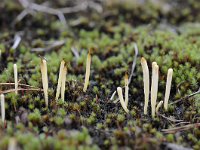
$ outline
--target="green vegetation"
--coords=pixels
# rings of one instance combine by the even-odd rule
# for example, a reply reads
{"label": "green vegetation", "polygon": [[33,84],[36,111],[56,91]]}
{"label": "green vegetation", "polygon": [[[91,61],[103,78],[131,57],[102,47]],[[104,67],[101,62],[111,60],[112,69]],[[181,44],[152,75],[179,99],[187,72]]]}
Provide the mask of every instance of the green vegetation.
{"label": "green vegetation", "polygon": [[[86,10],[65,14],[67,26],[63,24],[56,15],[47,14],[42,12],[37,12],[26,15],[20,22],[15,19],[24,9],[20,3],[7,0],[0,4],[1,13],[0,18],[0,48],[1,52],[0,59],[0,82],[9,84],[0,84],[0,92],[4,91],[10,92],[5,94],[5,124],[0,120],[0,149],[4,150],[8,148],[10,139],[15,138],[18,148],[31,150],[53,149],[57,150],[64,149],[121,149],[131,148],[140,149],[161,149],[171,143],[200,150],[200,127],[200,93],[190,97],[186,97],[199,90],[200,84],[200,3],[194,0],[182,1],[163,0],[156,4],[149,0],[145,2],[126,0],[123,4],[118,0],[110,0],[98,5],[103,7],[104,12],[98,12],[91,6]],[[166,79],[168,68],[173,68],[173,77],[168,109],[167,113],[162,106],[159,110],[159,115],[152,119],[149,102],[148,113],[144,116],[144,98],[142,69],[140,61],[144,56],[151,71],[151,64],[154,60],[160,66],[159,81],[158,102],[164,99]],[[127,71],[130,76],[135,53],[134,46],[135,42],[139,50],[134,74],[129,86],[129,95],[128,114],[123,110],[116,94],[112,102],[109,98],[118,87],[122,87],[124,94],[124,75]],[[66,61],[67,71],[64,103],[62,99],[55,100],[57,84],[59,73],[59,65],[62,60]],[[47,62],[49,86],[48,93],[48,109],[45,105],[40,67],[41,57],[45,58]],[[91,58],[90,79],[87,91],[83,93],[87,52],[91,49]],[[62,0],[48,2],[50,7],[55,8],[70,7],[74,5],[72,1],[66,2]],[[16,62],[18,69],[18,88],[27,89],[18,91],[18,96],[14,92],[14,79],[13,66]],[[13,49],[14,37],[17,33],[23,38],[17,48]],[[58,46],[52,47],[57,41],[65,43]],[[35,0],[34,3],[43,4],[44,0]],[[39,49],[43,51],[35,51]]]}

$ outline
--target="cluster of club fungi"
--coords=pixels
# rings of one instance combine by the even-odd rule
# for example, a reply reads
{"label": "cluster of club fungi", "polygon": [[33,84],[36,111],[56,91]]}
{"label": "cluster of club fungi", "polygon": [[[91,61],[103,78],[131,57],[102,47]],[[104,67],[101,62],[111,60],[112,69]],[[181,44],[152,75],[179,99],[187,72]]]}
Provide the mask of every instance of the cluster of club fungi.
{"label": "cluster of club fungi", "polygon": [[[159,103],[155,102],[157,101],[158,86],[159,76],[159,67],[156,62],[152,62],[152,72],[151,85],[151,89],[150,88],[150,79],[149,70],[146,59],[143,56],[141,59],[141,64],[143,72],[144,92],[144,114],[147,115],[149,102],[149,98],[151,101],[151,114],[152,118],[155,118],[156,114],[158,114],[159,109],[163,104],[164,102],[164,108],[167,112],[168,107],[168,103],[170,94],[173,71],[173,69],[172,68],[168,69],[167,79],[166,86],[164,101],[162,99]],[[66,62],[62,59],[60,66],[57,87],[55,100],[57,101],[61,94],[61,98],[64,102],[65,96],[65,85],[66,81],[67,69]],[[125,100],[123,97],[123,91],[121,87],[117,87],[117,89],[113,94],[111,98],[112,100],[117,90],[119,100],[120,102],[122,107],[126,113],[129,113],[128,104],[129,87],[129,83],[128,74],[126,73],[124,78],[125,88]],[[48,81],[47,66],[47,62],[44,58],[41,61],[41,68],[42,82],[44,95],[45,103],[46,107],[48,107]],[[89,84],[90,71],[91,61],[91,52],[89,51],[87,56],[86,65],[85,81],[84,83],[83,92],[86,92]],[[1,112],[2,122],[5,122],[5,98],[4,94],[1,94],[0,99],[1,97]],[[15,90],[14,90],[17,95],[18,93],[18,79],[17,66],[15,63],[13,66],[14,72]]]}

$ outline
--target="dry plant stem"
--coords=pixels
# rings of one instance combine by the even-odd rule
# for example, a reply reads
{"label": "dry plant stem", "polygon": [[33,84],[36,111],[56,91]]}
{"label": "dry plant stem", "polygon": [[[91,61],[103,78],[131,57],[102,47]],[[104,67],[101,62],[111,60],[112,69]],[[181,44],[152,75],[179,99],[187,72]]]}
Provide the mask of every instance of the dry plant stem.
{"label": "dry plant stem", "polygon": [[78,51],[75,47],[71,47],[71,50],[74,55],[76,58],[77,60],[80,56]]}
{"label": "dry plant stem", "polygon": [[195,123],[193,124],[189,124],[184,126],[178,127],[167,129],[162,129],[163,132],[168,133],[174,133],[187,130],[194,128],[196,128],[200,127],[200,123]]}
{"label": "dry plant stem", "polygon": [[141,63],[143,72],[143,76],[144,88],[145,101],[144,106],[144,113],[146,116],[147,112],[148,105],[149,99],[149,69],[146,61],[145,58],[142,57],[141,59]]}
{"label": "dry plant stem", "polygon": [[134,47],[135,53],[132,65],[131,73],[129,79],[129,84],[130,84],[132,77],[133,76],[136,65],[137,58],[138,54],[138,48],[136,43],[134,43]]}
{"label": "dry plant stem", "polygon": [[196,96],[194,95],[200,94],[200,89],[199,87],[198,91],[195,92],[191,94],[177,100],[171,103],[170,104],[170,105],[178,103],[181,101],[186,100],[191,97]]}
{"label": "dry plant stem", "polygon": [[43,87],[45,100],[46,107],[48,107],[48,83],[47,68],[47,64],[45,59],[41,60],[41,66],[42,80]]}
{"label": "dry plant stem", "polygon": [[61,88],[61,98],[64,103],[65,97],[65,89],[66,77],[67,71],[67,67],[65,66],[62,73],[62,80],[61,85],[62,83]]}
{"label": "dry plant stem", "polygon": [[120,101],[121,104],[126,113],[130,112],[129,111],[127,108],[123,98],[122,89],[121,87],[118,87],[117,90]]}
{"label": "dry plant stem", "polygon": [[64,45],[66,42],[67,41],[63,40],[61,41],[56,41],[52,44],[44,48],[34,48],[30,50],[33,52],[49,52]]}
{"label": "dry plant stem", "polygon": [[156,117],[155,116],[156,102],[157,98],[158,86],[158,72],[159,68],[156,62],[153,62],[152,65],[152,78],[151,93],[151,110],[152,118]]}
{"label": "dry plant stem", "polygon": [[86,92],[87,90],[87,88],[89,84],[90,71],[91,61],[91,57],[90,50],[87,56],[86,67],[85,81],[83,91]]}
{"label": "dry plant stem", "polygon": [[116,92],[115,90],[110,98],[111,102],[112,101],[116,93]]}
{"label": "dry plant stem", "polygon": [[17,33],[14,38],[14,45],[13,43],[12,49],[16,49],[19,45],[21,41],[21,38]]}
{"label": "dry plant stem", "polygon": [[166,112],[168,109],[168,103],[170,94],[171,86],[172,78],[173,74],[173,70],[171,67],[169,70],[168,68],[167,80],[166,84],[166,88],[164,102],[164,108]]}
{"label": "dry plant stem", "polygon": [[4,124],[5,120],[5,99],[4,94],[1,94],[1,113],[2,121]]}
{"label": "dry plant stem", "polygon": [[56,92],[56,96],[55,100],[57,101],[60,95],[60,91],[61,87],[62,77],[64,68],[65,62],[66,61],[62,60],[60,66],[59,74],[57,88]]}
{"label": "dry plant stem", "polygon": [[124,78],[125,82],[125,100],[126,108],[128,105],[128,93],[129,89],[128,84],[128,76],[129,75],[125,74],[125,80]]}
{"label": "dry plant stem", "polygon": [[163,103],[163,101],[160,101],[157,106],[156,109],[156,114],[158,114],[159,110],[160,106],[161,107]]}
{"label": "dry plant stem", "polygon": [[[30,89],[18,88],[18,91],[45,91],[41,89],[28,88]],[[9,89],[11,90],[0,91],[0,94],[7,94],[8,93],[15,92],[15,89]]]}
{"label": "dry plant stem", "polygon": [[15,87],[15,94],[18,94],[18,89],[17,91],[18,87],[18,78],[17,69],[17,65],[15,63],[13,66],[14,71],[14,75]]}
{"label": "dry plant stem", "polygon": [[163,117],[163,118],[168,120],[169,121],[174,123],[178,122],[179,123],[184,121],[182,120],[178,120],[171,117],[167,117],[159,113],[157,114],[162,117]]}
{"label": "dry plant stem", "polygon": [[[33,88],[37,88],[37,87],[25,84],[22,84],[18,83],[19,86],[29,87]],[[0,85],[15,85],[15,83],[0,83]]]}

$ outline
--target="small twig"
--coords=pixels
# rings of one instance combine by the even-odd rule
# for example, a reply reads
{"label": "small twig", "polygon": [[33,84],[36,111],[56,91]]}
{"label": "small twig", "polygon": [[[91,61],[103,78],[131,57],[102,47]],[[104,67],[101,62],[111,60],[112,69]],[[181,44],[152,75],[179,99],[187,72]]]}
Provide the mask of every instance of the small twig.
{"label": "small twig", "polygon": [[13,43],[12,49],[16,49],[19,45],[21,41],[21,38],[17,33],[14,38],[14,45]]}
{"label": "small twig", "polygon": [[116,92],[115,90],[110,98],[111,102],[112,101],[116,93]]}
{"label": "small twig", "polygon": [[[18,16],[16,20],[18,21],[22,20],[25,16],[31,12],[36,11],[58,16],[58,17],[63,24],[66,25],[67,25],[66,20],[64,14],[75,13],[86,10],[88,7],[88,5],[91,5],[91,8],[97,9],[98,12],[102,11],[102,9],[95,3],[89,3],[86,1],[82,2],[76,6],[70,7],[60,8],[56,8],[58,9],[53,8],[38,4],[31,2],[30,2],[27,0],[19,0],[19,1],[24,8],[25,8]],[[97,8],[98,6],[98,10]]]}
{"label": "small twig", "polygon": [[[31,88],[33,89],[29,88],[31,89],[18,88],[17,90],[20,91],[44,91],[41,89],[35,89]],[[0,91],[0,94],[4,94],[13,92],[17,91],[14,89],[9,89],[11,90]]]}
{"label": "small twig", "polygon": [[131,73],[129,79],[129,84],[130,84],[132,77],[133,76],[136,65],[136,62],[138,54],[138,48],[136,43],[134,43],[134,47],[135,53],[132,65]]}
{"label": "small twig", "polygon": [[180,122],[174,125],[177,126],[183,124],[189,124],[191,122]]}
{"label": "small twig", "polygon": [[162,132],[169,133],[174,133],[187,130],[193,128],[195,128],[200,127],[200,123],[196,123],[192,124],[189,124],[184,126],[178,127],[167,129],[162,129]]}
{"label": "small twig", "polygon": [[200,89],[199,87],[198,91],[195,92],[191,94],[177,100],[171,103],[170,104],[170,105],[175,104],[181,101],[186,100],[191,97],[196,96],[194,95],[200,94]]}
{"label": "small twig", "polygon": [[95,10],[99,13],[102,13],[103,11],[103,9],[101,5],[92,1],[88,1],[89,4],[88,4],[91,8],[95,8],[93,9]]}
{"label": "small twig", "polygon": [[65,43],[64,39],[63,41],[55,41],[52,45],[48,46],[45,48],[35,48],[31,49],[31,52],[48,52],[56,48],[64,45]]}
{"label": "small twig", "polygon": [[179,90],[180,86],[186,81],[183,81],[179,83],[176,88],[178,93],[180,94],[180,88]]}
{"label": "small twig", "polygon": [[71,47],[71,50],[76,58],[78,59],[80,56],[77,49],[75,47]]}
{"label": "small twig", "polygon": [[172,150],[194,150],[191,148],[184,147],[182,146],[177,144],[171,143],[164,143],[163,145],[166,147],[163,149]]}
{"label": "small twig", "polygon": [[[20,84],[18,81],[18,85],[21,86],[29,87],[34,88],[38,88],[30,85],[24,84]],[[0,83],[0,85],[15,85],[15,83]]]}
{"label": "small twig", "polygon": [[27,15],[31,12],[26,11],[28,10],[26,9],[24,9],[16,18],[14,22],[14,23],[19,22]]}
{"label": "small twig", "polygon": [[178,120],[173,118],[167,117],[163,115],[158,113],[158,115],[168,120],[168,121],[175,122],[182,122],[184,120]]}

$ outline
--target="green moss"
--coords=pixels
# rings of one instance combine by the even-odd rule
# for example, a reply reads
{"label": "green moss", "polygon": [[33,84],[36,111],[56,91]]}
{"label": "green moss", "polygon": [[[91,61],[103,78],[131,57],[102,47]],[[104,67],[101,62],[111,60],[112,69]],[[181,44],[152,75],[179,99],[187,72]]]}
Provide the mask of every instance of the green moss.
{"label": "green moss", "polygon": [[120,113],[117,117],[117,121],[120,123],[124,122],[125,118],[125,116],[121,114]]}
{"label": "green moss", "polygon": [[167,134],[166,136],[166,140],[169,142],[173,142],[174,140],[174,135],[172,134]]}
{"label": "green moss", "polygon": [[31,122],[36,123],[40,123],[41,121],[41,116],[40,112],[37,108],[33,111],[35,112],[30,113],[28,116],[28,118]]}
{"label": "green moss", "polygon": [[[41,57],[47,58],[49,86],[49,108],[45,107],[43,91],[21,91],[16,95],[12,92],[6,95],[6,124],[0,123],[0,149],[7,149],[10,137],[15,137],[20,149],[98,149],[97,145],[102,149],[128,149],[134,147],[140,149],[160,149],[163,142],[177,143],[183,146],[199,149],[199,129],[187,130],[178,134],[164,134],[160,130],[170,128],[176,123],[170,123],[164,118],[158,116],[155,120],[151,119],[150,111],[144,117],[143,108],[144,101],[142,69],[140,63],[140,57],[146,57],[151,77],[151,62],[156,61],[159,66],[159,84],[158,101],[163,100],[164,96],[167,72],[170,67],[174,69],[170,99],[170,103],[197,91],[199,87],[200,77],[199,69],[200,29],[198,12],[200,5],[194,0],[180,2],[176,1],[163,1],[155,4],[148,0],[144,4],[137,1],[106,1],[103,6],[103,13],[97,13],[98,9],[89,8],[91,13],[83,11],[70,14],[67,19],[67,27],[63,26],[57,16],[37,12],[30,16],[25,16],[23,20],[8,24],[12,20],[16,20],[16,15],[24,10],[19,4],[9,0],[2,3],[3,9],[0,21],[5,23],[0,24],[1,33],[0,38],[1,42],[0,77],[1,82],[14,83],[13,63],[17,63],[20,83],[42,88],[40,65]],[[171,105],[167,112],[161,111],[162,115],[194,123],[199,122],[199,95],[190,98]],[[135,53],[134,46],[136,42],[139,52],[133,77],[129,87],[129,107],[130,113],[126,114],[119,103],[114,103],[108,100],[116,87],[124,85],[124,72],[130,73]],[[66,62],[68,70],[64,103],[61,99],[55,102],[55,96],[60,62],[63,58]],[[86,94],[82,92],[87,54],[90,48],[93,48],[90,81],[90,86]],[[43,52],[31,52],[31,49],[40,47],[45,49],[54,42],[65,40],[65,45]],[[66,3],[62,1],[52,2],[48,3],[55,8],[71,7],[71,1]],[[12,48],[14,33],[20,34],[22,40],[16,50]],[[0,85],[0,91],[14,89],[14,85]],[[74,56],[71,47],[76,47],[79,56]],[[44,0],[34,1],[42,4]],[[19,88],[29,88],[24,85]]]}

